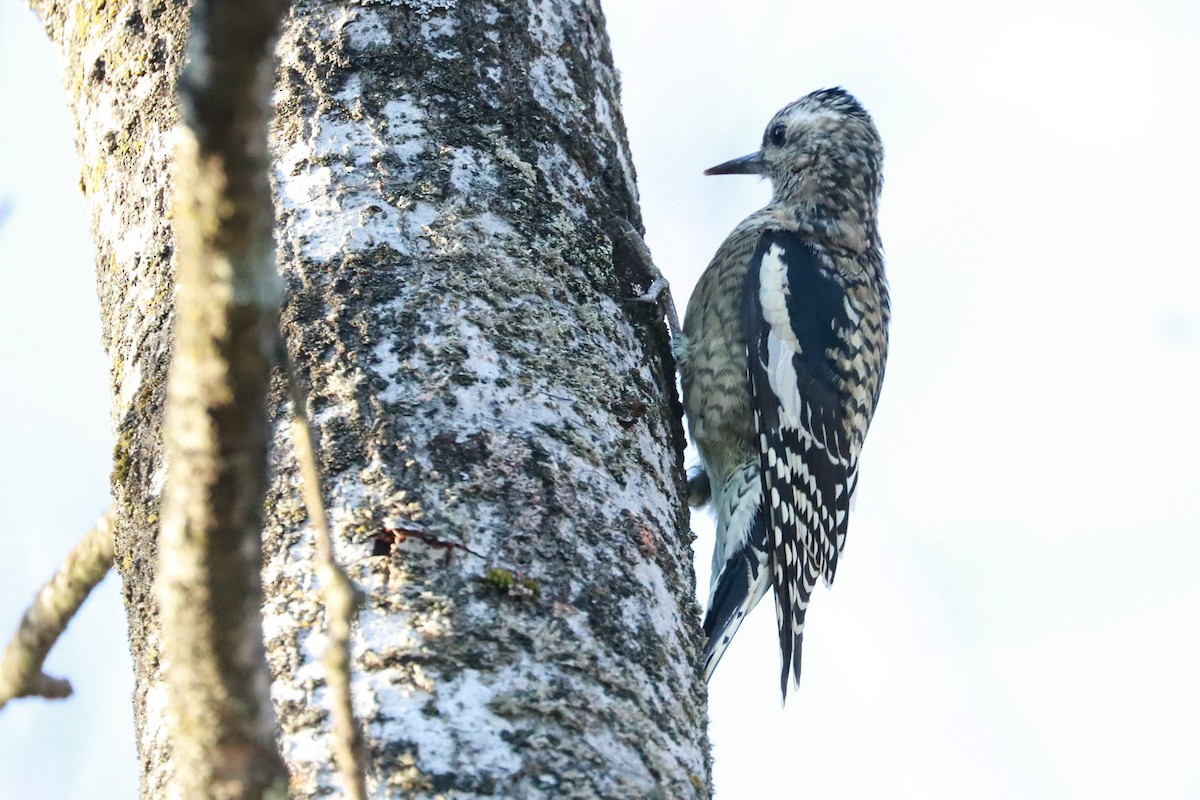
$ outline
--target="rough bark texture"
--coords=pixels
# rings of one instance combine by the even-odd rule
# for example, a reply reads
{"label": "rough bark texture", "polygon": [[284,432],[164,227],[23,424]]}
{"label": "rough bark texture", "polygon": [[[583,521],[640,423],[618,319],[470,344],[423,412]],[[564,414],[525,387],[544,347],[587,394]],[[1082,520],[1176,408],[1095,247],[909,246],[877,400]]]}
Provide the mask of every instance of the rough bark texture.
{"label": "rough bark texture", "polygon": [[[648,278],[613,258],[601,224],[617,214],[638,223],[634,178],[619,112],[617,81],[596,0],[499,3],[414,0],[392,3],[296,3],[283,29],[273,137],[281,266],[287,287],[283,324],[292,356],[309,387],[338,556],[366,596],[355,631],[354,700],[373,762],[367,784],[372,797],[703,797],[709,786],[704,688],[697,671],[699,645],[686,509],[681,503],[681,432],[665,335],[644,310],[622,301],[644,288]],[[116,558],[125,581],[137,675],[136,710],[146,798],[165,796],[170,752],[152,594],[157,504],[164,466],[158,431],[170,330],[173,246],[167,223],[172,125],[171,82],[178,68],[186,11],[181,3],[36,4],[64,55],[76,115],[85,189],[94,207],[102,304],[119,434],[113,484],[124,514]],[[322,670],[322,611],[314,588],[313,537],[303,507],[279,392],[265,535],[266,639],[282,745],[296,798],[335,792]]]}
{"label": "rough bark texture", "polygon": [[64,0],[36,0],[32,3],[60,51],[66,86],[76,124],[76,141],[81,164],[80,186],[92,211],[104,345],[110,361],[115,434],[112,492],[119,509],[114,562],[123,579],[136,681],[134,711],[142,771],[142,796],[147,798],[168,797],[166,706],[154,590],[159,502],[166,468],[161,433],[173,316],[174,242],[170,225],[174,128],[178,119],[173,92],[187,36],[187,2],[68,2]]}

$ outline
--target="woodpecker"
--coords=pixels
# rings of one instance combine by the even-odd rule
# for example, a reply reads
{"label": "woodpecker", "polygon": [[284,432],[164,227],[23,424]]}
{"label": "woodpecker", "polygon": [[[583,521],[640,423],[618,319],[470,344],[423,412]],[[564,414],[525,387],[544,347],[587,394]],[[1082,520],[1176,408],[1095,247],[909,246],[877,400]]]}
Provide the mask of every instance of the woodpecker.
{"label": "woodpecker", "polygon": [[723,242],[690,297],[678,351],[687,424],[700,456],[701,472],[691,482],[694,501],[712,501],[716,522],[713,574],[704,627],[709,639],[704,658],[705,679],[711,675],[746,615],[773,587],[782,660],[781,693],[786,702],[789,671],[798,688],[805,611],[818,577],[831,585],[844,544],[860,451],[878,400],[886,361],[890,305],[876,216],[882,184],[882,142],[871,117],[854,97],[838,87],[814,92],[784,107],[769,121],[759,151],[709,168],[705,175],[756,174],[770,178],[773,192],[769,205],[742,221]]}

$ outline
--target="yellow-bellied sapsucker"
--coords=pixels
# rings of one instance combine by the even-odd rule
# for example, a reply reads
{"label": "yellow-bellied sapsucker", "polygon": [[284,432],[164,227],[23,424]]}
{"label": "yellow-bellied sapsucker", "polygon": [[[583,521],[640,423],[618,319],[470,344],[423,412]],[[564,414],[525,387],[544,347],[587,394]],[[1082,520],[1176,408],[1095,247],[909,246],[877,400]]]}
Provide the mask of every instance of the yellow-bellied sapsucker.
{"label": "yellow-bellied sapsucker", "polygon": [[688,428],[701,456],[703,474],[692,484],[709,486],[717,523],[711,590],[703,629],[710,636],[704,660],[709,678],[747,613],[773,586],[782,658],[781,688],[785,699],[789,670],[798,686],[805,610],[819,575],[831,584],[845,539],[860,450],[879,395],[885,365],[890,307],[877,222],[877,207],[882,184],[882,143],[872,119],[854,97],[839,88],[811,93],[779,111],[768,124],[760,151],[709,169],[706,174],[760,174],[772,179],[771,203],[739,224],[723,243],[697,285],[688,305],[679,355]]}

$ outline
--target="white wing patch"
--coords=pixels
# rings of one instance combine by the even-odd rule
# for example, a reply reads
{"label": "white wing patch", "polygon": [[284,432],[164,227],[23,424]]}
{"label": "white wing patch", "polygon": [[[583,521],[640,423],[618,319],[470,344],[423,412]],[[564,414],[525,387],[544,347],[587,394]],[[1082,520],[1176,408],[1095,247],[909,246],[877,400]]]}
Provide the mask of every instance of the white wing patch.
{"label": "white wing patch", "polygon": [[783,260],[784,251],[778,244],[772,244],[763,255],[759,267],[759,300],[761,305],[763,318],[768,322],[774,335],[794,353],[801,353],[801,347],[792,329],[786,305],[789,289],[786,264]]}

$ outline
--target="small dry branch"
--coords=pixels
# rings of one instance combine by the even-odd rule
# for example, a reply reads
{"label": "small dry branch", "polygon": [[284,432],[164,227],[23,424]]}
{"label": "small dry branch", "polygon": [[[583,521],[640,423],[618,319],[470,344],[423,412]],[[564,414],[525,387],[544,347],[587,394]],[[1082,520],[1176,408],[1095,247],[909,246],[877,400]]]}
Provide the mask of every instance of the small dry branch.
{"label": "small dry branch", "polygon": [[321,483],[313,434],[307,413],[306,395],[289,362],[285,362],[289,389],[294,409],[293,436],[301,472],[305,505],[316,534],[317,575],[326,609],[329,643],[323,659],[326,670],[326,682],[330,692],[335,762],[344,778],[347,796],[353,800],[366,800],[366,761],[361,732],[353,717],[350,680],[351,674],[350,632],[358,604],[358,595],[348,576],[337,563],[321,491]]}
{"label": "small dry branch", "polygon": [[50,651],[92,590],[105,576],[113,564],[115,509],[110,508],[76,546],[55,575],[37,594],[22,619],[19,628],[8,644],[0,661],[0,709],[11,700],[32,695],[57,700],[71,695],[72,689],[69,680],[48,676],[41,669]]}

